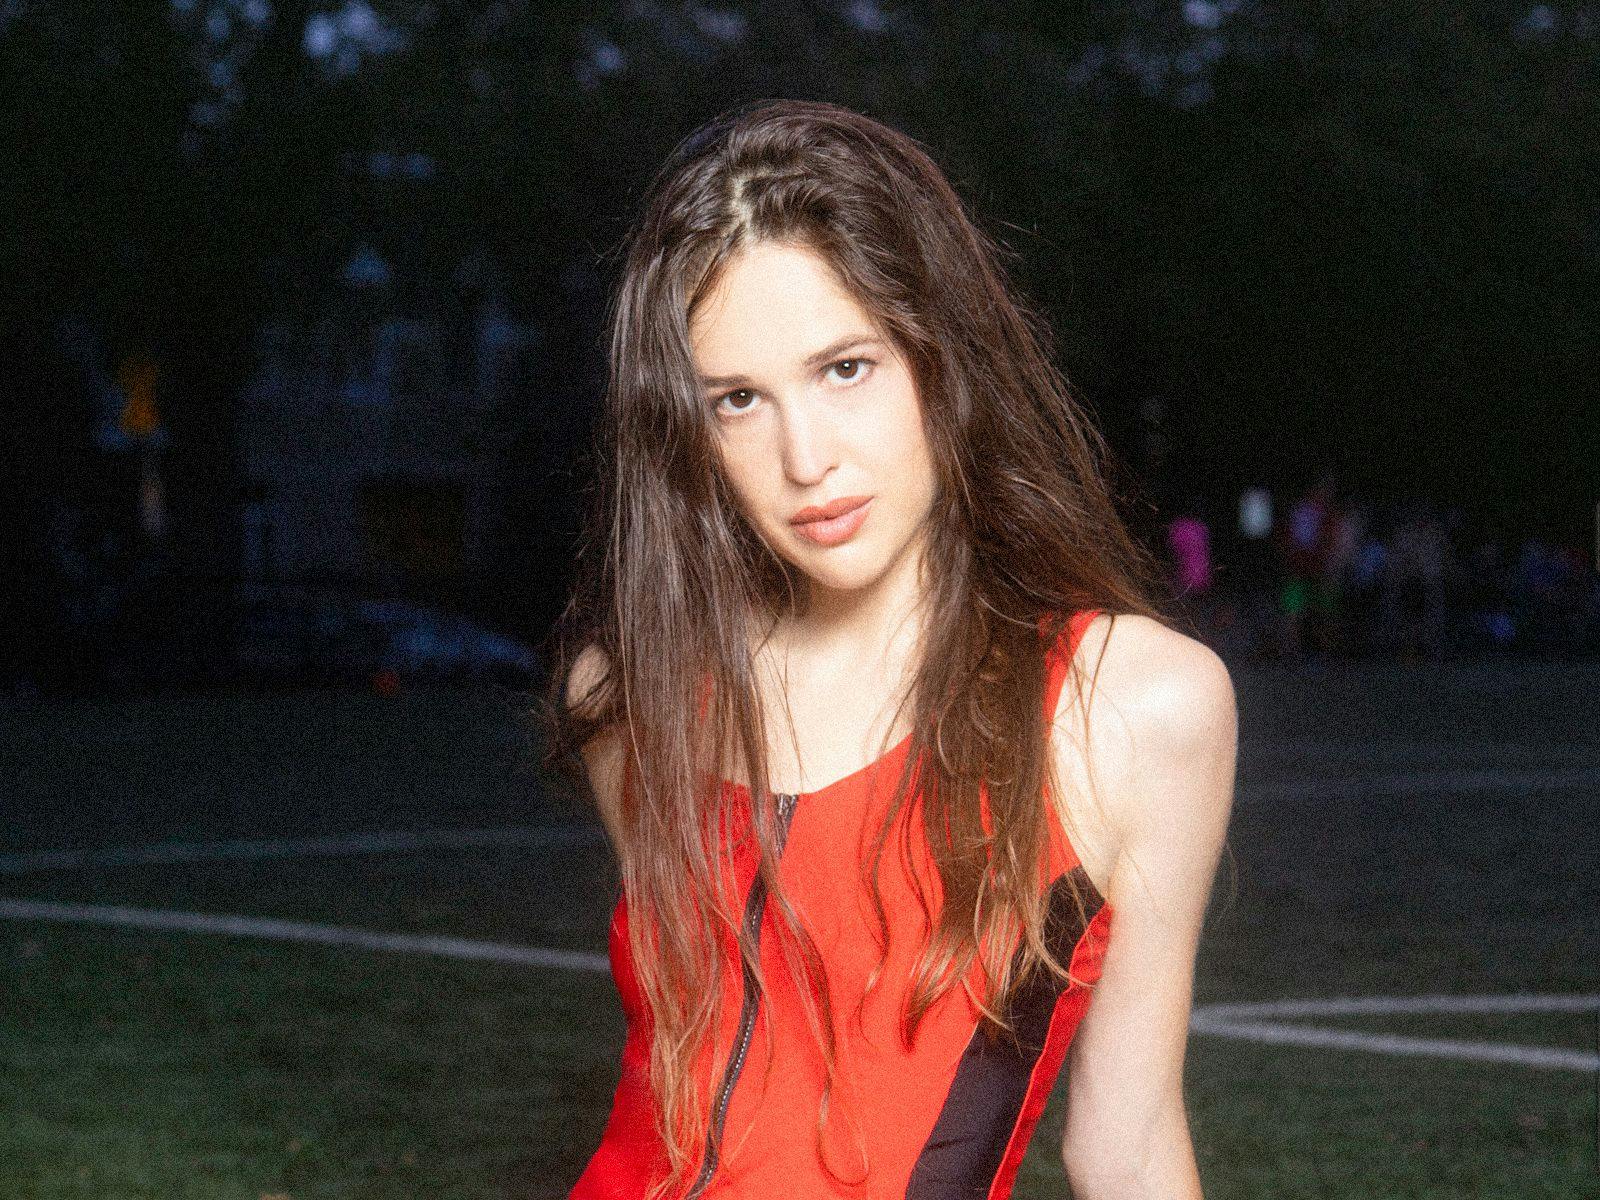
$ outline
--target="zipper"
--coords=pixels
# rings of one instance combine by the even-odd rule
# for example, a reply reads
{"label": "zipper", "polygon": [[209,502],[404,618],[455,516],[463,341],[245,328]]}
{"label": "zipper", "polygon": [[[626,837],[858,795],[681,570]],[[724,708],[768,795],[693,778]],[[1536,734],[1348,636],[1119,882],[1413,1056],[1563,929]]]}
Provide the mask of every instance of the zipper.
{"label": "zipper", "polygon": [[[743,990],[740,1021],[733,1055],[724,1074],[713,1110],[713,1118],[708,1132],[703,1168],[684,1200],[693,1200],[703,1192],[716,1168],[726,1111],[736,1081],[741,1071],[753,1032],[758,1003],[753,972],[748,963],[742,963]],[[744,924],[751,934],[759,952],[761,915],[766,895],[765,882],[758,876],[753,883],[745,907]],[[799,798],[798,794],[776,794],[779,816],[778,852],[781,857],[790,824]]]}

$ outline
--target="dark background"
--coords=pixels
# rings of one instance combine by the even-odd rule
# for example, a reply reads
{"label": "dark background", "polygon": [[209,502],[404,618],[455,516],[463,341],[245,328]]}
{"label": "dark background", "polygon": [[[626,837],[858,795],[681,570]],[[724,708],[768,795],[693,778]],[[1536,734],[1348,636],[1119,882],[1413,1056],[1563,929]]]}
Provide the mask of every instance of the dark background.
{"label": "dark background", "polygon": [[[400,600],[537,642],[565,593],[604,369],[600,333],[617,247],[650,175],[676,141],[729,104],[773,95],[828,99],[868,112],[924,140],[994,234],[1015,250],[1018,283],[1058,330],[1060,359],[1126,462],[1128,519],[1150,533],[1179,500],[1197,499],[1224,535],[1246,486],[1289,499],[1329,469],[1349,493],[1377,505],[1429,500],[1486,539],[1544,538],[1593,572],[1600,432],[1596,406],[1600,7],[1457,1],[1381,5],[1208,2],[720,4],[240,0],[13,0],[0,6],[0,373],[6,677],[102,686],[105,658],[152,646],[122,680],[183,660],[189,673],[226,678],[260,627],[261,604],[290,595]],[[117,429],[142,362],[157,430]],[[141,476],[159,487],[159,529],[142,525]]]}

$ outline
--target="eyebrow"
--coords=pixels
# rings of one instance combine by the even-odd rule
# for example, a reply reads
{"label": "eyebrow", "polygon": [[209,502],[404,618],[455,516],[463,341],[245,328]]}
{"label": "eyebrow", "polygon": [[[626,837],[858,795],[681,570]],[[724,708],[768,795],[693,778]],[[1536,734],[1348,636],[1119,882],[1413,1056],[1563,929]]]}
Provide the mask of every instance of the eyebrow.
{"label": "eyebrow", "polygon": [[[853,347],[869,346],[882,347],[881,339],[871,334],[853,333],[839,339],[827,346],[807,356],[803,365],[808,369],[813,369],[833,361],[845,351]],[[747,376],[735,374],[727,376],[700,376],[702,386],[709,388],[729,387],[750,382]]]}

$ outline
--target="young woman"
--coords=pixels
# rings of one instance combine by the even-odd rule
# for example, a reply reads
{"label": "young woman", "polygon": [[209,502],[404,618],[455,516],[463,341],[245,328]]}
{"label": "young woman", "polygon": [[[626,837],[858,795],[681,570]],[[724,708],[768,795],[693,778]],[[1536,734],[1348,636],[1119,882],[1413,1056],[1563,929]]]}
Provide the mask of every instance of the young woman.
{"label": "young woman", "polygon": [[1061,1154],[1077,1198],[1200,1196],[1181,1087],[1196,948],[1229,816],[1237,729],[1230,679],[1216,655],[1166,624],[1153,600],[1158,569],[1117,518],[1101,441],[1051,362],[1046,328],[1017,301],[999,259],[935,164],[911,138],[825,103],[773,102],[725,115],[686,140],[656,178],[631,236],[610,319],[611,378],[600,446],[603,477],[574,595],[554,639],[552,758],[582,759],[621,870],[609,950],[628,1029],[610,1122],[571,1197],[637,1200],[1006,1197],[1059,1070],[1069,1075]]}

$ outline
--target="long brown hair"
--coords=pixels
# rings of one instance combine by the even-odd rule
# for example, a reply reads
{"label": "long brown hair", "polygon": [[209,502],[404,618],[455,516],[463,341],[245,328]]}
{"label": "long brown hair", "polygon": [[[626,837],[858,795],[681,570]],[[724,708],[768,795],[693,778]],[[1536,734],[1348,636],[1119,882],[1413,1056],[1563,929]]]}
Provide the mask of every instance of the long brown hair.
{"label": "long brown hair", "polygon": [[[928,536],[928,614],[908,701],[915,705],[909,753],[868,864],[885,962],[888,936],[877,871],[891,828],[916,787],[943,897],[913,978],[901,1032],[909,1045],[924,1013],[980,959],[990,992],[979,999],[990,1035],[1006,1030],[1006,997],[1038,968],[1068,977],[1043,940],[1047,897],[1038,884],[1048,845],[1049,735],[1044,717],[1045,655],[1072,613],[1089,608],[1161,618],[1157,565],[1119,519],[1108,450],[1055,365],[1048,326],[1019,299],[1002,265],[1012,254],[983,233],[930,155],[913,139],[868,117],[822,102],[771,101],[726,113],[687,137],[655,177],[630,236],[609,315],[610,380],[596,446],[598,486],[579,556],[577,586],[551,637],[548,761],[575,765],[575,750],[608,726],[622,733],[627,781],[617,807],[619,871],[629,914],[629,947],[653,1027],[649,1076],[671,1172],[649,1195],[669,1193],[698,1160],[711,1102],[691,1067],[717,1026],[724,962],[718,948],[735,942],[762,988],[759,955],[726,889],[716,830],[724,828],[729,756],[745,766],[761,878],[782,921],[776,935],[786,967],[806,982],[811,1030],[834,1082],[835,1019],[818,952],[785,895],[777,872],[778,813],[767,783],[765,720],[751,665],[751,631],[806,604],[804,581],[741,518],[719,466],[714,419],[696,378],[688,333],[690,314],[734,253],[760,239],[802,245],[819,254],[892,339],[914,372],[938,487]],[[563,702],[570,670],[585,646],[602,650],[608,671],[578,704]],[[825,1090],[815,1132],[823,1163],[829,1091]],[[980,786],[986,787],[992,834],[980,819]]]}

